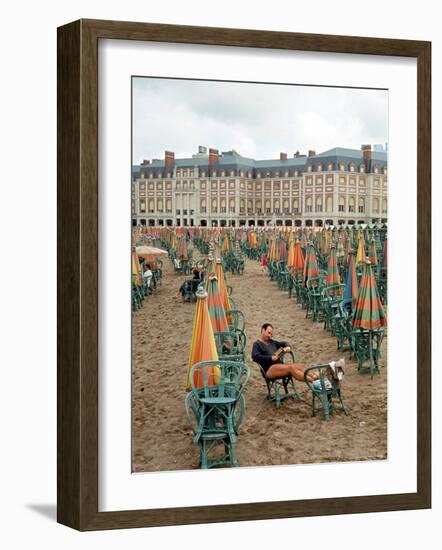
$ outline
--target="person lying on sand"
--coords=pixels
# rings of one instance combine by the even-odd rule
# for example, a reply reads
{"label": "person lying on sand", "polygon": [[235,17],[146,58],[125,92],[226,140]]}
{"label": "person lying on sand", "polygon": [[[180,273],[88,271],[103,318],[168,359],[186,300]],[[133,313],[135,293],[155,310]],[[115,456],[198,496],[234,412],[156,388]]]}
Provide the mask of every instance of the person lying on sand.
{"label": "person lying on sand", "polygon": [[[252,349],[252,359],[262,367],[268,379],[275,379],[290,375],[298,381],[304,381],[304,373],[307,368],[298,363],[290,364],[285,364],[281,362],[281,354],[292,350],[286,341],[278,341],[273,339],[273,326],[269,323],[264,323],[261,328],[261,334],[259,339],[254,342]],[[309,382],[315,381],[319,376],[315,373],[307,374],[307,378]]]}

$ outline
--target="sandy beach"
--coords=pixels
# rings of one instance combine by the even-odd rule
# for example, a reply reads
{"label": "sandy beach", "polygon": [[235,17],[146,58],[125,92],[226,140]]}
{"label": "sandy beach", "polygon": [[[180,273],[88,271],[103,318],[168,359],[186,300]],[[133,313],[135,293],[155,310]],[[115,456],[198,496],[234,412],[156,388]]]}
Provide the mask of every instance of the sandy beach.
{"label": "sandy beach", "polygon": [[[246,415],[241,428],[236,449],[240,466],[263,466],[340,461],[387,459],[387,337],[383,339],[380,372],[371,379],[369,374],[358,374],[355,362],[350,360],[348,351],[344,353],[336,351],[336,339],[323,329],[323,323],[306,319],[304,310],[264,274],[256,261],[247,260],[244,274],[240,276],[227,275],[228,282],[233,288],[232,296],[237,306],[246,316],[247,362],[252,372],[246,392]],[[144,303],[144,307],[133,315],[132,412],[133,472],[187,470],[199,461],[198,446],[192,443],[193,432],[188,425],[184,407],[186,375],[195,305],[174,298],[182,281],[187,278],[174,274],[170,259],[164,261],[162,284]],[[319,413],[316,417],[311,417],[311,398],[305,384],[298,382],[298,389],[302,396],[302,401],[288,400],[278,409],[266,399],[266,386],[257,366],[250,359],[252,343],[259,337],[259,329],[263,322],[271,322],[274,327],[274,338],[289,341],[296,354],[296,361],[309,367],[344,357],[346,361],[345,376],[342,388],[343,396],[349,415],[337,411],[327,423]]]}

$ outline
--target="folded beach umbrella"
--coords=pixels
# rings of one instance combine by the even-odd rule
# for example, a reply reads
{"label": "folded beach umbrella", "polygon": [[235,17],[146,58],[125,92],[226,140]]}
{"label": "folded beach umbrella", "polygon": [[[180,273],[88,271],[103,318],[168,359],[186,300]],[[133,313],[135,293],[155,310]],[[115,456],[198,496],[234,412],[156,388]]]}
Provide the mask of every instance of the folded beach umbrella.
{"label": "folded beach umbrella", "polygon": [[210,255],[209,254],[205,272],[206,289],[207,291],[208,284],[210,277],[216,274],[216,270],[215,261],[212,255]]}
{"label": "folded beach umbrella", "polygon": [[388,251],[388,246],[387,245],[388,241],[387,237],[385,237],[383,254],[382,267],[384,267],[387,271]]}
{"label": "folded beach umbrella", "polygon": [[364,238],[361,232],[359,230],[358,242],[358,246],[356,258],[356,265],[363,264],[365,264],[366,260],[365,247]]}
{"label": "folded beach umbrella", "polygon": [[374,239],[372,239],[368,252],[368,257],[370,261],[372,266],[377,266],[378,262],[377,257],[377,253]]}
{"label": "folded beach umbrella", "polygon": [[[216,261],[215,273],[217,280],[222,304],[226,312],[232,309],[228,292],[224,273],[223,266],[221,261]],[[227,315],[227,319],[228,323],[232,322],[229,315]]]}
{"label": "folded beach umbrella", "polygon": [[386,325],[386,317],[378,291],[374,274],[369,259],[364,265],[362,277],[357,299],[354,310],[352,323],[353,327],[368,330],[373,330],[381,328]]}
{"label": "folded beach umbrella", "polygon": [[341,238],[338,238],[337,244],[336,255],[337,261],[339,265],[342,265],[344,261],[345,257],[345,255],[344,244]]}
{"label": "folded beach umbrella", "polygon": [[227,233],[224,237],[222,248],[222,250],[223,254],[227,253],[230,249],[230,244],[229,239]]}
{"label": "folded beach umbrella", "polygon": [[224,311],[223,303],[219,287],[218,281],[216,276],[211,276],[208,283],[207,290],[208,297],[207,300],[209,314],[212,324],[213,332],[228,332],[229,328],[225,310]]}
{"label": "folded beach umbrella", "polygon": [[295,244],[291,235],[289,242],[289,247],[287,261],[287,269],[290,269],[294,267],[294,262]]}
{"label": "folded beach umbrella", "polygon": [[[211,321],[209,315],[207,300],[207,292],[201,288],[197,293],[197,300],[194,317],[192,337],[187,372],[186,387],[187,391],[191,389],[190,373],[192,366],[201,361],[218,361],[218,355]],[[197,370],[194,374],[194,384],[197,389],[203,386],[202,373]],[[216,374],[219,373],[219,368],[215,366],[212,372],[215,375],[215,379],[210,378],[210,383],[216,383]]]}
{"label": "folded beach umbrella", "polygon": [[276,259],[276,245],[277,245],[276,241],[274,237],[271,238],[270,246],[267,259],[268,263],[272,263],[271,262]]}
{"label": "folded beach umbrella", "polygon": [[355,262],[354,253],[350,253],[349,267],[348,269],[346,283],[343,296],[343,301],[351,301],[352,307],[352,310],[354,306],[358,297],[358,286],[355,266]]}
{"label": "folded beach umbrella", "polygon": [[295,274],[300,274],[303,272],[305,263],[304,256],[302,251],[301,244],[299,240],[297,240],[294,247],[294,261],[293,270]]}
{"label": "folded beach umbrella", "polygon": [[337,264],[336,249],[333,245],[330,250],[330,254],[328,260],[326,283],[327,286],[338,284],[341,282]]}
{"label": "folded beach umbrella", "polygon": [[304,267],[304,283],[306,286],[317,286],[317,281],[315,281],[310,285],[308,283],[311,278],[316,278],[319,276],[319,272],[316,255],[315,249],[313,245],[314,244],[310,244],[306,257]]}

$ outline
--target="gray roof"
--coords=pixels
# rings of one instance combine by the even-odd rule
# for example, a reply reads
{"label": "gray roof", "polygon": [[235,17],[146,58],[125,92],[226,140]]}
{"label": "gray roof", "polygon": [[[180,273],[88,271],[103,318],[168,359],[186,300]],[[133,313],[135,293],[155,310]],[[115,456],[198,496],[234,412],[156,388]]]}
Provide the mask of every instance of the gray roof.
{"label": "gray roof", "polygon": [[[360,163],[364,161],[362,150],[337,147],[310,157],[304,156],[292,157],[288,157],[284,160],[278,159],[265,159],[257,160],[242,156],[234,150],[222,152],[219,156],[218,160],[212,167],[212,169],[225,168],[250,170],[248,169],[259,170],[268,169],[271,171],[288,167],[300,167],[303,172],[308,163],[315,165],[321,162],[325,162],[330,161],[334,163],[340,162],[353,163],[351,162]],[[204,167],[209,167],[209,155],[203,155],[198,157],[175,159],[175,167],[191,167],[195,166]],[[152,170],[156,171],[164,169],[165,165],[164,159],[153,159],[150,164],[144,165],[137,165],[133,167],[133,176],[135,177],[139,174],[141,170],[149,172]],[[372,163],[374,161],[382,166],[387,165],[387,152],[372,151]]]}

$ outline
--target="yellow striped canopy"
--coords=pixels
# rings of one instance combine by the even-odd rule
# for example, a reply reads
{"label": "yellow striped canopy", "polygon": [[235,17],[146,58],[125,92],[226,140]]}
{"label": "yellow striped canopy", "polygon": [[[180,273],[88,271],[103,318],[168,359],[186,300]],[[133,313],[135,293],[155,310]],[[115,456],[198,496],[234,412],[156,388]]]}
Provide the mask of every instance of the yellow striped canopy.
{"label": "yellow striped canopy", "polygon": [[[187,371],[186,384],[186,389],[191,390],[190,373],[192,366],[201,361],[214,361],[218,360],[218,355],[211,321],[209,315],[207,299],[207,292],[203,290],[197,292],[197,300],[194,317],[192,338]],[[202,378],[202,374],[198,372],[193,373],[195,377],[193,381],[196,388],[202,387],[203,383]],[[213,367],[213,374],[216,374],[219,369],[218,367]]]}

